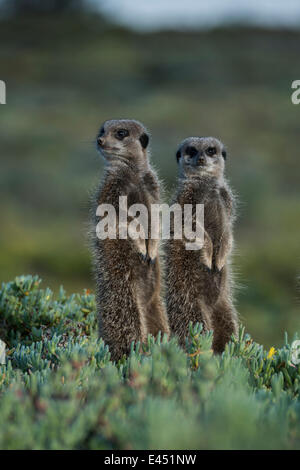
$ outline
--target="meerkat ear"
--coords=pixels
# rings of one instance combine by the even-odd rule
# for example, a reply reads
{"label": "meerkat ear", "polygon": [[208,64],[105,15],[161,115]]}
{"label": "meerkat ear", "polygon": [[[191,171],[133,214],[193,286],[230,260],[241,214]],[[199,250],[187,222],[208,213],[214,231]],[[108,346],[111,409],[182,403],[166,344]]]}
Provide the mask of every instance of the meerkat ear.
{"label": "meerkat ear", "polygon": [[179,149],[176,153],[176,155],[177,163],[178,163],[181,156],[181,153]]}
{"label": "meerkat ear", "polygon": [[139,139],[141,144],[144,149],[147,148],[149,141],[149,136],[145,133],[143,133],[140,137]]}
{"label": "meerkat ear", "polygon": [[227,152],[224,150],[222,151],[222,155],[224,159],[225,161],[227,157]]}

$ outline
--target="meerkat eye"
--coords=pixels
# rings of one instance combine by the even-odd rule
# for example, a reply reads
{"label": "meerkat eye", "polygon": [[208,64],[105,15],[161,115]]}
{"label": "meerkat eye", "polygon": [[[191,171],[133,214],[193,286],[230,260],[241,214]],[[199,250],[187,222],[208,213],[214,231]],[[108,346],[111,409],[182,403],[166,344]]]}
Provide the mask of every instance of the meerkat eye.
{"label": "meerkat eye", "polygon": [[208,156],[212,156],[216,154],[217,152],[215,147],[208,147],[206,151],[206,153]]}
{"label": "meerkat eye", "polygon": [[116,133],[116,138],[120,140],[122,140],[129,135],[129,131],[125,129],[119,129]]}
{"label": "meerkat eye", "polygon": [[191,146],[189,147],[187,147],[186,150],[186,154],[190,156],[191,157],[193,157],[197,155],[198,154],[198,150],[195,147]]}

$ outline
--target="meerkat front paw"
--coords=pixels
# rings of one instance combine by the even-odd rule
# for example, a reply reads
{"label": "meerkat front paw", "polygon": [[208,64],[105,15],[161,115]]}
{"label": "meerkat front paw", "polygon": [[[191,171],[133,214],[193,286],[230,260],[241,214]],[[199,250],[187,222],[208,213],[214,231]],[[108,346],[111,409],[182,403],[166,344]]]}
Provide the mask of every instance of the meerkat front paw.
{"label": "meerkat front paw", "polygon": [[148,255],[147,252],[145,240],[140,238],[136,240],[134,240],[134,247],[136,248],[138,255],[143,262],[146,262],[147,260]]}
{"label": "meerkat front paw", "polygon": [[148,257],[147,261],[149,265],[154,265],[156,261],[157,258],[156,257],[154,258],[149,257],[149,254]]}
{"label": "meerkat front paw", "polygon": [[230,250],[230,246],[227,241],[224,240],[217,254],[216,255],[214,266],[215,270],[219,272],[223,269],[227,261],[227,258]]}
{"label": "meerkat front paw", "polygon": [[155,239],[149,239],[148,242],[148,264],[154,264],[156,260],[158,253],[159,241]]}
{"label": "meerkat front paw", "polygon": [[140,252],[138,252],[138,255],[141,260],[141,261],[146,262],[147,262],[148,258],[147,254],[144,254]]}
{"label": "meerkat front paw", "polygon": [[212,268],[213,248],[213,245],[211,239],[206,231],[205,230],[204,237],[204,244],[200,254],[200,258],[203,265],[204,264],[210,271]]}
{"label": "meerkat front paw", "polygon": [[154,264],[157,258],[157,254],[152,250],[149,251],[149,247],[148,245],[148,250],[147,252],[146,244],[141,242],[137,244],[136,245],[138,249],[138,254],[141,260],[149,265],[150,265]]}
{"label": "meerkat front paw", "polygon": [[200,258],[202,264],[210,271],[211,271],[212,267],[212,258],[211,254],[206,252],[206,250],[202,250],[202,252]]}
{"label": "meerkat front paw", "polygon": [[216,262],[214,268],[216,272],[221,272],[224,267],[226,263],[226,257],[221,257],[218,259],[217,257]]}
{"label": "meerkat front paw", "polygon": [[149,255],[148,254],[144,254],[140,252],[138,254],[140,258],[143,262],[149,264],[147,265],[151,265],[155,264],[156,258],[152,259],[154,258],[149,257]]}
{"label": "meerkat front paw", "polygon": [[216,269],[220,272],[224,267],[226,265],[227,259],[232,249],[233,243],[233,239],[232,235],[230,231],[225,231],[222,237],[220,247],[216,256],[215,265]]}

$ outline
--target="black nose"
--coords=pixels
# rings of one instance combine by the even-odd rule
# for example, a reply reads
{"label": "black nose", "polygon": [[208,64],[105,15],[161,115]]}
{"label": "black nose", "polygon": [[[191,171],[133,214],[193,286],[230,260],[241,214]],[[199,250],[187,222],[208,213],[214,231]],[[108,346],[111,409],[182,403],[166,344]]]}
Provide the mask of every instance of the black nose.
{"label": "black nose", "polygon": [[200,155],[197,160],[198,165],[204,165],[205,163],[205,157],[202,155]]}
{"label": "black nose", "polygon": [[104,144],[104,140],[100,137],[98,137],[97,140],[98,145],[101,146]]}

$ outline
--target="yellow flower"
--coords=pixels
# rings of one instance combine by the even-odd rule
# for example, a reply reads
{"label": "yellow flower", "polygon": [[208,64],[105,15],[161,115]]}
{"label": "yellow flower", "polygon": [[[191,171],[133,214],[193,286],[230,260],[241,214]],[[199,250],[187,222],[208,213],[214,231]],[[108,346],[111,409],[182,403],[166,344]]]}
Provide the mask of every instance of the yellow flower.
{"label": "yellow flower", "polygon": [[268,359],[272,359],[273,357],[276,353],[276,351],[274,347],[271,347],[268,353],[267,357]]}

